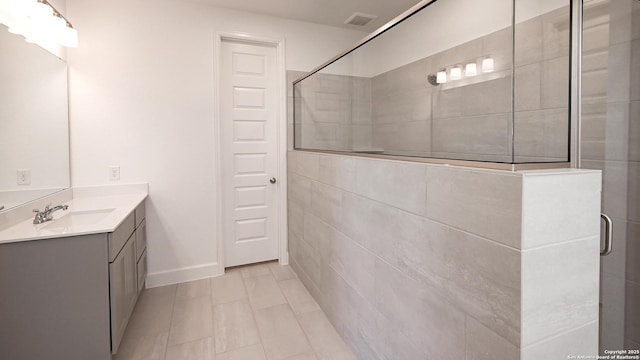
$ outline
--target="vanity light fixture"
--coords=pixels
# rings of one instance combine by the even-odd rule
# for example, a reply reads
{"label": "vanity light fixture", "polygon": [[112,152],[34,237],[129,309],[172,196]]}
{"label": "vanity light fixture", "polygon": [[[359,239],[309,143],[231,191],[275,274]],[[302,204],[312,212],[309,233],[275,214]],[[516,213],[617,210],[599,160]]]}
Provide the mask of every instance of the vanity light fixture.
{"label": "vanity light fixture", "polygon": [[78,43],[77,31],[73,27],[69,21],[46,0],[0,0],[0,23],[6,24],[11,33],[22,35],[26,41],[43,45],[57,44],[67,47],[77,47]]}
{"label": "vanity light fixture", "polygon": [[445,70],[441,70],[443,71],[438,71],[436,74],[436,80],[438,84],[446,83],[447,81],[447,75]]}

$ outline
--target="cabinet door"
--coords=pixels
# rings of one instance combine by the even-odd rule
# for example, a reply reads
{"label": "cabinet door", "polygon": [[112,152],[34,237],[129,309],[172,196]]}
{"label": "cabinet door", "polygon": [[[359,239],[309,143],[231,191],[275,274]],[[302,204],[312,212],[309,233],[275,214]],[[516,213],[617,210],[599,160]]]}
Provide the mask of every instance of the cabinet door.
{"label": "cabinet door", "polygon": [[137,300],[137,270],[134,235],[127,242],[120,253],[110,265],[111,315],[112,353],[116,353],[125,330],[130,316]]}

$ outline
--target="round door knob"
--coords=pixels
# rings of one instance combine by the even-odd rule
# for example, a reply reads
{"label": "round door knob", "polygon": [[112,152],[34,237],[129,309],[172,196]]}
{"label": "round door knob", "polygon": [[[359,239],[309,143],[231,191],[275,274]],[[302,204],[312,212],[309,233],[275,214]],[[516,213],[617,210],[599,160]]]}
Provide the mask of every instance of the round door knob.
{"label": "round door knob", "polygon": [[277,181],[275,177],[273,177],[269,180],[271,184],[275,184]]}

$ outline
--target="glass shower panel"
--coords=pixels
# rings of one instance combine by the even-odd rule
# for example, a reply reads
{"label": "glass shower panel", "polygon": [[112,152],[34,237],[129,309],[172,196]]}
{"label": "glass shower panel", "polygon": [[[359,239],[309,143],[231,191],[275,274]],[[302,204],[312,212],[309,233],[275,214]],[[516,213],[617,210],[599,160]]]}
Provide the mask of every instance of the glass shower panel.
{"label": "glass shower panel", "polygon": [[640,2],[633,0],[584,0],[582,88],[582,113],[581,164],[583,168],[603,170],[603,211],[613,219],[613,250],[611,254],[601,258],[601,284],[600,351],[603,356],[605,350],[640,349]]}
{"label": "glass shower panel", "polygon": [[295,148],[302,149],[377,153],[393,155],[512,163],[512,43],[513,0],[490,0],[481,2],[470,0],[438,0],[378,36],[295,84]]}
{"label": "glass shower panel", "polygon": [[375,153],[389,155],[502,163],[569,162],[569,129],[571,24],[569,0],[440,0],[420,3],[424,7],[359,46],[295,83],[295,149]]}
{"label": "glass shower panel", "polygon": [[514,163],[543,162],[569,162],[570,100],[570,81],[571,25],[570,2],[566,0],[515,0],[514,104]]}

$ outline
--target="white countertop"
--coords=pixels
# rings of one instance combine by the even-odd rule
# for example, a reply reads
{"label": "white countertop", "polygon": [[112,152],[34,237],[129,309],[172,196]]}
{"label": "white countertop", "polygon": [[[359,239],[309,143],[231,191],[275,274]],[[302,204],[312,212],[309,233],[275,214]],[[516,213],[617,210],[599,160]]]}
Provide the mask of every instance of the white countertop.
{"label": "white countertop", "polygon": [[[138,193],[99,195],[75,197],[65,203],[69,207],[67,211],[60,210],[53,213],[53,220],[37,225],[33,224],[33,217],[0,231],[0,244],[34,240],[113,232],[135,208],[145,200],[148,195],[146,191]],[[92,211],[113,209],[98,221],[90,224],[71,225],[66,227],[56,226],[55,222],[66,215],[76,212]],[[61,204],[53,204],[53,206]]]}

